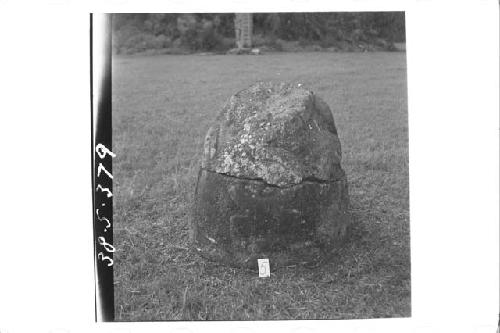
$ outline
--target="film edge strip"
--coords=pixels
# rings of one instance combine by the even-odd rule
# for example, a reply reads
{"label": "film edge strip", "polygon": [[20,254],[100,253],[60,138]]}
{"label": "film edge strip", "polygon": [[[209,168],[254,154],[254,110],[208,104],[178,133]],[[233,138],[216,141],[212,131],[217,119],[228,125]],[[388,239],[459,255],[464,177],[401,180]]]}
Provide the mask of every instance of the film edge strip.
{"label": "film edge strip", "polygon": [[115,251],[113,244],[113,188],[112,159],[117,156],[112,152],[111,81],[111,14],[90,14],[91,70],[91,88],[92,156],[93,218],[94,250],[95,296],[95,311],[96,321],[114,321],[113,255]]}

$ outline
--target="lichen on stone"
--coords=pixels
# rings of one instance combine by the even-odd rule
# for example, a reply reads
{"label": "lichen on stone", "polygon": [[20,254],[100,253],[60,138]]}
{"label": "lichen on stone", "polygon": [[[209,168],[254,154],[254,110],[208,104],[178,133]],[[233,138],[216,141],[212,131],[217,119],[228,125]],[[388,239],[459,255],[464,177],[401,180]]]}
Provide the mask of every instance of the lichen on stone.
{"label": "lichen on stone", "polygon": [[231,97],[223,108],[217,120],[216,128],[224,135],[218,135],[216,145],[209,145],[202,166],[208,170],[237,177],[251,179],[260,179],[269,184],[285,187],[297,184],[306,179],[317,179],[323,181],[335,181],[336,170],[340,168],[340,144],[331,112],[328,105],[301,84],[259,82]]}

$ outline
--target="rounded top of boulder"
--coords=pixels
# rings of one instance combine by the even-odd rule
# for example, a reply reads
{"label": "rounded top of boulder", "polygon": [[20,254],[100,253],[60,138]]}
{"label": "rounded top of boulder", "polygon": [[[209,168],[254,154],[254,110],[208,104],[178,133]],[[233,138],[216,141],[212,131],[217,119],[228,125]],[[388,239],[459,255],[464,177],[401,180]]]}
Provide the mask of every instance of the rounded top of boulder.
{"label": "rounded top of boulder", "polygon": [[202,169],[240,178],[261,180],[270,185],[288,187],[306,181],[328,182],[340,179],[345,175],[340,167],[341,157],[341,148],[331,110],[326,103],[300,83],[285,83],[259,82],[233,95],[223,107],[215,125],[208,131],[205,141]]}

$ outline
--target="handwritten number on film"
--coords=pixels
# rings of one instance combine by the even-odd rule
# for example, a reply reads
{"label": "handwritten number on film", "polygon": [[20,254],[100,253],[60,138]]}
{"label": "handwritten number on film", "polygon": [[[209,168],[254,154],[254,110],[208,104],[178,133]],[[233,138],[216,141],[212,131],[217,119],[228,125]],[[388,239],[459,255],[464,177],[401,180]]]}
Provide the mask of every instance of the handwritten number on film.
{"label": "handwritten number on film", "polygon": [[[106,251],[110,253],[115,252],[115,249],[113,245],[106,242],[104,237],[98,237],[98,241],[99,245],[102,245]],[[103,262],[107,260],[108,262],[108,266],[112,266],[113,264],[113,258],[112,260],[109,256],[105,256],[102,251],[98,253],[98,258],[100,258]]]}
{"label": "handwritten number on film", "polygon": [[[108,155],[112,158],[117,156],[101,143],[100,143],[95,148],[96,152],[100,159],[104,159]],[[97,238],[98,244],[102,246],[107,253],[111,253],[115,252],[114,246],[106,241],[105,237],[101,236]],[[104,172],[103,175],[105,175],[111,179],[113,179],[112,174],[107,170],[105,168],[102,163],[99,162],[97,170],[97,177],[100,177],[102,172]],[[100,251],[97,256],[102,262],[107,262],[107,266],[112,266],[114,261],[110,257],[105,255],[105,252]],[[104,231],[106,232],[111,225],[110,221],[104,216],[99,216],[99,209],[96,209],[96,214],[98,222],[105,222],[106,224]],[[96,188],[96,192],[101,191],[102,193],[106,193],[107,198],[111,198],[113,195],[109,188],[103,187],[99,183]],[[102,205],[105,206],[104,202]]]}
{"label": "handwritten number on film", "polygon": [[105,158],[106,154],[109,154],[112,158],[116,157],[116,154],[113,153],[107,148],[102,144],[99,143],[96,147],[96,151],[100,158],[103,159]]}
{"label": "handwritten number on film", "polygon": [[111,225],[110,221],[106,218],[104,217],[100,217],[99,214],[99,209],[96,209],[96,213],[98,221],[102,222],[102,221],[106,222],[105,231],[106,232],[107,230]]}

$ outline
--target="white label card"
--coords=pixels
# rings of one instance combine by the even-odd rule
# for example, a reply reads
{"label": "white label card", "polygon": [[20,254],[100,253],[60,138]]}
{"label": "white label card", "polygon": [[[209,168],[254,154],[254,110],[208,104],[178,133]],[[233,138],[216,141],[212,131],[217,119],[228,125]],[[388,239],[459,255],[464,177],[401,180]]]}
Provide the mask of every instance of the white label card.
{"label": "white label card", "polygon": [[270,270],[269,259],[258,259],[259,277],[270,277]]}

